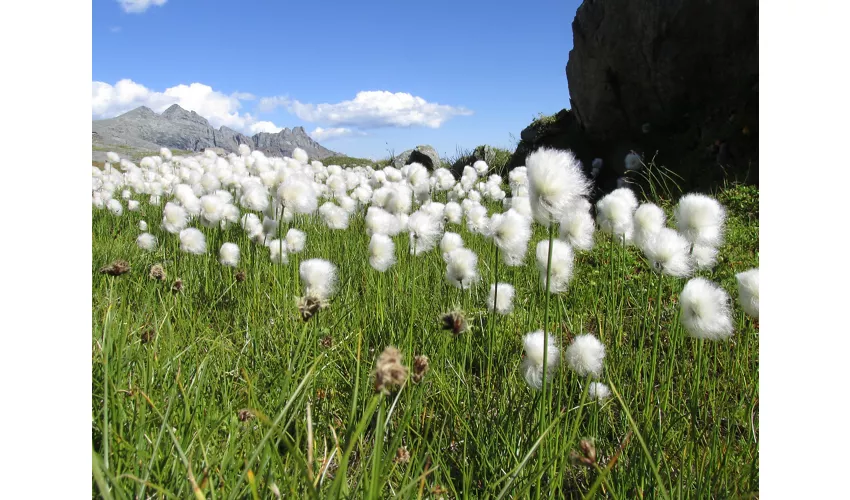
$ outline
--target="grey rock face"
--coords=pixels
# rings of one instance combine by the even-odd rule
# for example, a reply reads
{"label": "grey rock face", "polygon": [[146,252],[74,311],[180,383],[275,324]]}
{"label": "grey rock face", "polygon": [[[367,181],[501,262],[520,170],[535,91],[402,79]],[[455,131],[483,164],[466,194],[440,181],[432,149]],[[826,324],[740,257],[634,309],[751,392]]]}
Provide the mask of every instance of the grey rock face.
{"label": "grey rock face", "polygon": [[399,169],[406,165],[417,162],[432,170],[440,168],[442,164],[438,154],[432,146],[428,145],[419,145],[414,149],[405,151],[396,157],[393,163],[394,167]]}
{"label": "grey rock face", "polygon": [[220,148],[229,152],[238,152],[239,144],[245,144],[270,156],[291,156],[295,148],[299,147],[305,150],[311,159],[321,159],[338,154],[322,146],[311,138],[302,127],[296,127],[292,130],[285,128],[278,133],[260,133],[250,137],[225,127],[214,129],[205,118],[192,111],[188,111],[175,104],[159,114],[144,106],[140,107],[114,118],[92,121],[93,141],[106,145],[110,144],[123,145],[142,150],[157,151],[160,147],[196,151],[201,151],[207,148]]}

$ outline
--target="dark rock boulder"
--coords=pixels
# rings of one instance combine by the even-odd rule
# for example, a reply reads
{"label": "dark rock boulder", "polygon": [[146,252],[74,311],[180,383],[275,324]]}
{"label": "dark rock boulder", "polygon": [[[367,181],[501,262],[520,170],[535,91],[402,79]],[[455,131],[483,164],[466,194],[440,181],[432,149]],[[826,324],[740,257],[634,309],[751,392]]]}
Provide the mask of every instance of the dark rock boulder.
{"label": "dark rock boulder", "polygon": [[419,145],[414,149],[405,151],[393,159],[393,166],[399,169],[406,165],[416,162],[420,163],[430,170],[442,167],[442,163],[436,150],[431,145]]}
{"label": "dark rock boulder", "polygon": [[598,182],[614,185],[624,171],[624,158],[632,150],[681,176],[681,189],[708,189],[730,174],[739,180],[758,183],[758,0],[583,0],[572,23],[573,44],[566,70],[572,109],[536,121],[522,131],[520,143],[509,166],[524,165],[527,154],[543,145],[573,150],[589,171],[595,157],[604,160]]}

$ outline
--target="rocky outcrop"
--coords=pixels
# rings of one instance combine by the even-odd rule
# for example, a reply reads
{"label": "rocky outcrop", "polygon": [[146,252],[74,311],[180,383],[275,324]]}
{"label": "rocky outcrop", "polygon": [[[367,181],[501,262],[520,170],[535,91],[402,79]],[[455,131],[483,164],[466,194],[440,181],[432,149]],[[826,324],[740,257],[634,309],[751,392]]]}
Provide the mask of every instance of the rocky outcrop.
{"label": "rocky outcrop", "polygon": [[[748,174],[750,183],[758,178],[758,0],[583,0],[572,23],[573,45],[566,68],[571,108],[545,127],[532,125],[521,134],[522,141],[516,155],[543,145],[561,144],[573,149],[587,166],[598,156],[615,178],[622,171],[624,156],[632,150],[642,154],[647,161],[657,153],[656,161],[683,176],[685,187],[702,186],[715,182],[727,173]],[[515,165],[524,164],[524,156],[511,161]]]}
{"label": "rocky outcrop", "polygon": [[206,119],[195,112],[186,110],[175,104],[159,114],[143,106],[111,119],[92,121],[93,137],[101,145],[121,145],[140,150],[156,151],[161,147],[194,151],[201,151],[208,148],[220,148],[229,152],[237,152],[240,144],[245,144],[268,155],[277,156],[291,156],[295,148],[299,147],[305,150],[311,159],[321,159],[338,154],[322,146],[311,138],[302,127],[296,127],[292,130],[285,128],[278,133],[260,133],[250,137],[223,126],[215,130]]}
{"label": "rocky outcrop", "polygon": [[749,92],[758,81],[758,0],[679,0],[660,2],[656,0],[585,0],[578,9],[573,24],[573,45],[566,68],[572,108],[580,125],[591,138],[600,139],[641,133],[645,123],[656,129],[680,129],[694,110],[719,107]]}
{"label": "rocky outcrop", "polygon": [[419,145],[414,149],[405,151],[393,159],[393,167],[400,169],[405,165],[417,162],[432,170],[440,168],[442,164],[439,156],[435,149],[429,145]]}

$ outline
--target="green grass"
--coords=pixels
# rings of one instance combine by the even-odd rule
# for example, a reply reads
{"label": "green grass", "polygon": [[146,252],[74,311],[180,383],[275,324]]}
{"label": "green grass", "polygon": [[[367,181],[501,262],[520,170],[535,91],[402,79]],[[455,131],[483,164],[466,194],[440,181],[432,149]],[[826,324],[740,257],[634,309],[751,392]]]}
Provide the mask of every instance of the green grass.
{"label": "green grass", "polygon": [[[637,249],[618,247],[598,232],[595,250],[578,254],[569,292],[549,298],[548,329],[565,348],[577,333],[595,333],[606,346],[604,381],[617,391],[602,405],[582,399],[586,382],[561,363],[548,383],[552,392],[545,397],[528,388],[518,370],[523,354],[522,335],[543,328],[545,299],[534,262],[534,247],[548,232],[536,225],[524,267],[499,266],[499,278],[516,286],[515,312],[505,317],[488,316],[484,302],[494,275],[494,250],[490,241],[449,224],[478,255],[482,283],[464,294],[445,284],[445,266],[437,250],[416,258],[408,255],[406,236],[396,237],[398,264],[383,274],[369,268],[362,216],[353,218],[349,230],[335,232],[307,216],[290,224],[308,232],[307,249],[284,265],[270,264],[267,250],[250,244],[238,226],[222,231],[205,228],[209,254],[196,256],[176,252],[176,238],[158,228],[162,210],[143,200],[141,213],[127,212],[117,219],[104,210],[92,210],[92,407],[93,489],[102,497],[235,498],[316,498],[437,498],[442,491],[449,497],[573,498],[592,493],[605,499],[758,496],[758,436],[759,350],[758,327],[735,306],[736,332],[730,341],[702,345],[686,336],[678,322],[677,298],[685,281],[653,274]],[[737,297],[734,274],[758,265],[758,219],[751,219],[752,191],[734,186],[718,195],[721,199],[746,199],[730,208],[728,235],[715,271],[702,273]],[[294,298],[303,294],[298,279],[298,263],[313,256],[328,259],[339,267],[340,287],[327,309],[305,324],[299,317]],[[376,359],[386,345],[398,345],[409,367],[415,355],[428,355],[431,365],[425,379],[385,398],[374,395],[372,373]],[[217,261],[218,249],[224,241],[236,242],[242,251],[243,283]],[[441,329],[440,314],[457,307],[463,308],[472,330],[457,336]],[[155,253],[144,253],[135,244],[138,219],[146,219],[161,245]],[[593,440],[598,458],[594,467],[573,464],[569,457],[583,437]],[[130,262],[132,271],[117,278],[98,273],[99,268],[120,257]],[[161,283],[148,278],[150,266],[162,262],[168,278]],[[408,462],[395,460],[401,446],[411,454]],[[171,293],[172,281],[182,278],[184,291]],[[240,421],[242,409],[256,417]]]}
{"label": "green grass", "polygon": [[321,160],[324,165],[338,165],[344,167],[364,166],[369,165],[374,165],[377,163],[372,160],[364,158],[358,158],[341,155],[337,156],[331,156]]}

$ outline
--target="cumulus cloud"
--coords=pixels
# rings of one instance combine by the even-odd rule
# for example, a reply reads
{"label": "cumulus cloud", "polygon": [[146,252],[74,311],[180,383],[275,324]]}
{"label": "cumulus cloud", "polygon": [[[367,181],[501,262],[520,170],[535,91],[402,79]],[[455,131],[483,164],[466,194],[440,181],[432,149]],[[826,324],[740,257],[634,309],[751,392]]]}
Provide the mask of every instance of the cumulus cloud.
{"label": "cumulus cloud", "polygon": [[284,96],[275,96],[271,97],[264,97],[260,99],[258,107],[261,112],[270,112],[274,110],[278,107],[288,107],[291,102],[289,98]]}
{"label": "cumulus cloud", "polygon": [[273,133],[279,133],[282,129],[282,127],[278,127],[270,121],[258,121],[258,122],[251,124],[249,128],[251,135],[262,132]]}
{"label": "cumulus cloud", "polygon": [[254,95],[238,92],[228,95],[213,89],[209,86],[199,83],[183,84],[168,88],[161,92],[155,91],[128,79],[124,79],[113,85],[104,82],[92,81],[92,117],[96,119],[111,118],[141,106],[146,106],[159,113],[175,103],[187,110],[194,111],[208,120],[213,127],[218,128],[224,126],[240,131],[254,133],[253,130],[258,126],[262,131],[281,130],[270,121],[260,122],[248,113],[240,113],[241,101],[254,99]]}
{"label": "cumulus cloud", "polygon": [[404,127],[423,126],[437,129],[446,121],[455,116],[471,116],[472,111],[459,107],[428,102],[423,98],[402,92],[392,93],[388,91],[362,91],[357,93],[354,99],[333,104],[306,104],[295,100],[287,104],[289,111],[304,121],[326,123],[331,125],[350,126],[361,128]]}
{"label": "cumulus cloud", "polygon": [[118,0],[119,3],[124,11],[128,13],[141,13],[146,11],[150,6],[163,6],[168,0]]}
{"label": "cumulus cloud", "polygon": [[326,128],[318,127],[308,134],[314,139],[319,142],[332,140],[339,138],[357,135],[359,136],[366,135],[364,132],[351,129],[350,128],[340,127]]}

